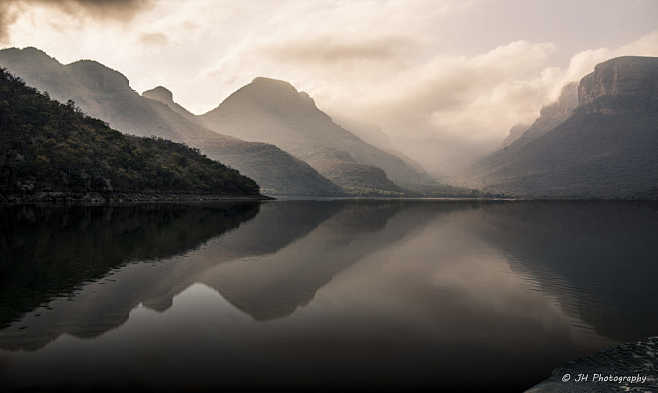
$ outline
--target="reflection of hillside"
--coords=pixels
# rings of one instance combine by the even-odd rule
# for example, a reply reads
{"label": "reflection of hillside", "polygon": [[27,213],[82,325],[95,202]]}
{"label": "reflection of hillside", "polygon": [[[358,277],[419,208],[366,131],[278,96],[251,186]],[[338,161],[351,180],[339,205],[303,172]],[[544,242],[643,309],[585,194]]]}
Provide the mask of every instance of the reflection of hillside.
{"label": "reflection of hillside", "polygon": [[254,217],[258,211],[258,204],[222,204],[214,206],[176,206],[158,205],[115,208],[97,207],[63,207],[49,208],[29,206],[1,209],[0,214],[1,227],[0,236],[0,327],[5,326],[21,314],[56,296],[67,295],[86,282],[100,278],[110,271],[132,261],[167,258],[198,246],[209,239],[238,226],[243,222]]}
{"label": "reflection of hillside", "polygon": [[490,206],[482,210],[478,226],[482,236],[508,255],[514,268],[529,273],[547,291],[558,297],[563,308],[592,326],[602,335],[615,339],[626,341],[649,335],[655,335],[658,324],[658,287],[655,282],[658,272],[655,256],[658,252],[656,237],[658,230],[658,205],[647,203],[586,202],[527,202]]}
{"label": "reflection of hillside", "polygon": [[[319,205],[294,203],[261,205],[244,203],[203,206],[142,206],[115,208],[30,208],[4,212],[2,217],[9,231],[3,231],[3,246],[10,257],[2,261],[2,277],[3,321],[12,326],[0,331],[0,347],[11,349],[37,349],[65,332],[80,337],[96,336],[122,324],[128,319],[130,311],[140,303],[154,310],[163,311],[170,307],[174,296],[195,282],[205,270],[227,260],[277,251],[307,233],[341,207],[328,204]],[[194,253],[177,256],[213,238]],[[129,263],[156,259],[157,263]],[[47,307],[37,307],[47,302]]]}
{"label": "reflection of hillside", "polygon": [[454,206],[444,206],[390,202],[370,202],[354,203],[345,203],[342,209],[302,239],[275,253],[252,259],[238,260],[217,266],[204,274],[201,281],[219,291],[225,299],[257,320],[268,320],[287,316],[313,299],[317,291],[329,282],[334,276],[368,255],[413,234],[415,229],[424,225],[442,211],[453,210],[459,208]]}

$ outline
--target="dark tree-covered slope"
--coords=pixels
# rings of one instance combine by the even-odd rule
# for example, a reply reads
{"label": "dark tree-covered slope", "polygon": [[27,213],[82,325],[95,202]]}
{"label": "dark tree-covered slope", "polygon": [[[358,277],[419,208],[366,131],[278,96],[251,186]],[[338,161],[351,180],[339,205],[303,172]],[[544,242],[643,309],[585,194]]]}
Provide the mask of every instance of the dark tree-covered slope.
{"label": "dark tree-covered slope", "polygon": [[28,86],[19,78],[2,69],[0,73],[0,192],[6,195],[33,195],[40,192],[84,193],[88,192],[115,193],[186,193],[234,196],[259,196],[259,187],[254,181],[223,165],[200,154],[198,150],[160,138],[143,138],[125,135],[110,128],[106,123],[83,114],[71,100],[68,104],[62,104]]}

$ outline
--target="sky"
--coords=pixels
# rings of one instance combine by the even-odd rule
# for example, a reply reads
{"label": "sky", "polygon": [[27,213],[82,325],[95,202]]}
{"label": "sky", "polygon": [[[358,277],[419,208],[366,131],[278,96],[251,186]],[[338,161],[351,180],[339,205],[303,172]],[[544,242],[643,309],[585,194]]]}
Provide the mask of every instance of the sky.
{"label": "sky", "polygon": [[383,146],[399,150],[436,175],[451,175],[499,145],[514,124],[533,122],[543,105],[554,100],[562,86],[591,72],[597,63],[621,55],[658,56],[658,1],[652,0],[550,0],[282,0],[278,1],[178,0],[0,0],[0,47],[38,47],[65,64],[81,59],[94,59],[125,74],[138,93],[161,84],[173,91],[175,100],[198,115],[213,108],[234,91],[259,76],[283,79],[311,95],[318,106],[339,122]]}

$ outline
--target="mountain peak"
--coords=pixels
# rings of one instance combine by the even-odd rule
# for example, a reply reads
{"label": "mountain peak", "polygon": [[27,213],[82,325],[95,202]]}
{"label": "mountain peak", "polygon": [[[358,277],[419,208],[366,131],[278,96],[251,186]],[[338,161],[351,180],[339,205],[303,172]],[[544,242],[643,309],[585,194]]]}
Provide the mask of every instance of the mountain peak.
{"label": "mountain peak", "polygon": [[290,83],[286,81],[271,78],[263,77],[255,77],[251,83],[251,85],[258,87],[271,88],[277,88],[297,92],[297,89]]}
{"label": "mountain peak", "polygon": [[6,49],[10,51],[13,50],[21,52],[27,55],[31,55],[52,59],[52,57],[47,54],[43,51],[35,47],[29,46],[21,49],[17,48],[12,48]]}
{"label": "mountain peak", "polygon": [[286,81],[263,77],[256,77],[251,83],[245,86],[242,90],[258,96],[266,101],[270,101],[274,100],[279,101],[283,100],[289,102],[301,102],[308,103],[308,96],[306,93],[300,92],[290,83]]}
{"label": "mountain peak", "polygon": [[[0,54],[4,62],[19,64],[19,62],[21,67],[32,65],[46,65],[50,64],[57,65],[61,65],[58,61],[43,51],[34,47],[30,47],[20,48],[12,47],[0,50]],[[7,63],[2,65],[7,66]]]}
{"label": "mountain peak", "polygon": [[244,86],[236,91],[223,101],[219,106],[224,108],[231,107],[235,109],[244,110],[245,105],[255,105],[262,108],[268,108],[276,113],[290,115],[294,113],[312,113],[318,115],[327,116],[318,110],[313,99],[307,93],[298,91],[292,84],[286,81],[263,77],[256,77],[252,82]]}
{"label": "mountain peak", "polygon": [[658,110],[658,86],[656,82],[658,78],[658,57],[623,56],[611,59],[597,65],[594,71],[583,78],[580,83],[578,89],[579,104],[587,112],[610,113],[648,111]]}
{"label": "mountain peak", "polygon": [[173,92],[162,86],[158,86],[154,88],[143,92],[141,96],[158,101],[167,104],[173,103]]}
{"label": "mountain peak", "polygon": [[88,60],[80,60],[66,65],[67,68],[79,74],[79,79],[88,86],[92,88],[108,90],[122,90],[126,88],[130,89],[128,78],[125,75],[98,62],[93,60]]}
{"label": "mountain peak", "polygon": [[263,77],[257,77],[248,85],[244,87],[250,90],[255,90],[260,95],[267,96],[271,98],[281,97],[280,98],[286,97],[289,99],[293,98],[302,103],[306,104],[310,104],[315,108],[315,103],[311,96],[306,92],[297,90],[292,84],[286,81]]}
{"label": "mountain peak", "polygon": [[642,56],[619,56],[605,61],[600,63],[595,66],[595,72],[598,70],[604,69],[608,67],[639,67],[637,66],[644,67],[648,66],[650,67],[655,66],[658,62],[658,57]]}

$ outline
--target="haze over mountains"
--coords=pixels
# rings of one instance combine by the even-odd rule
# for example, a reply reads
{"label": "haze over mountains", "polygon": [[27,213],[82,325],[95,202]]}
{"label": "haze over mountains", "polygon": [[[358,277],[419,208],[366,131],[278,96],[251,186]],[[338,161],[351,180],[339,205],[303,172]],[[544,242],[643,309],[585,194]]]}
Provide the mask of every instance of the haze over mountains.
{"label": "haze over mountains", "polygon": [[320,175],[307,164],[271,144],[248,142],[218,134],[203,127],[155,100],[143,97],[130,88],[128,79],[123,75],[94,61],[84,60],[64,65],[36,48],[15,49],[0,50],[0,65],[24,79],[28,84],[42,91],[47,91],[51,97],[62,102],[72,99],[84,112],[107,122],[114,128],[126,133],[142,136],[158,136],[200,148],[203,153],[236,169],[255,180],[265,194],[326,195],[342,195],[342,190]]}
{"label": "haze over mountains", "polygon": [[186,142],[194,146],[199,146],[204,153],[229,165],[252,177],[264,188],[265,192],[276,195],[331,196],[343,195],[343,190],[322,176],[305,162],[271,144],[259,142],[249,142],[213,132],[200,125],[194,115],[173,101],[173,94],[161,85],[142,94],[153,110],[173,128],[179,130],[186,130]]}
{"label": "haze over mountains", "polygon": [[428,175],[405,163],[402,159],[366,143],[355,135],[336,124],[331,118],[317,108],[312,98],[306,92],[299,92],[287,82],[265,78],[256,78],[253,82],[239,89],[225,100],[216,108],[201,116],[202,123],[212,129],[237,137],[252,141],[262,141],[275,144],[310,164],[322,174],[344,188],[358,192],[369,189],[380,190],[394,194],[405,192],[398,185],[411,188],[415,185],[433,181]]}
{"label": "haze over mountains", "polygon": [[539,117],[530,125],[517,125],[510,129],[510,133],[503,143],[504,146],[508,146],[517,140],[521,139],[515,146],[518,148],[526,143],[543,135],[551,130],[567,119],[578,105],[578,83],[572,82],[563,87],[560,95],[557,101],[545,106],[541,109]]}
{"label": "haze over mountains", "polygon": [[514,142],[477,163],[471,173],[472,179],[487,190],[532,197],[568,198],[658,198],[658,58],[626,56],[612,59],[598,65],[593,72],[579,82],[577,106],[574,100],[574,86],[567,86],[557,103],[543,109],[539,119]]}

